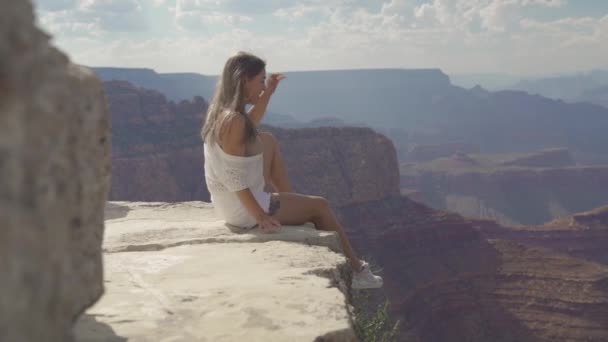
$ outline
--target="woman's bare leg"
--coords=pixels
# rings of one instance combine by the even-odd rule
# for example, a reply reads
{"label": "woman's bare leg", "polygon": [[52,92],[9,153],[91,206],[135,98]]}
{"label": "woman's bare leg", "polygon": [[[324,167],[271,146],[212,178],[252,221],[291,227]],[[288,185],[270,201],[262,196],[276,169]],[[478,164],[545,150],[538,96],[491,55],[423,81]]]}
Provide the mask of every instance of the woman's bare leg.
{"label": "woman's bare leg", "polygon": [[272,185],[275,189],[276,192],[292,192],[291,186],[288,179],[286,170],[279,148],[276,138],[270,133],[266,132],[262,132],[259,134],[263,144],[264,170],[264,175],[266,183]]}
{"label": "woman's bare leg", "polygon": [[355,254],[345,233],[342,226],[338,223],[326,199],[322,197],[310,196],[294,193],[276,193],[272,196],[278,196],[280,203],[279,210],[273,215],[281,224],[290,225],[300,225],[309,222],[313,222],[317,230],[336,231],[338,234],[342,248],[345,254],[350,261],[353,269],[359,271],[362,265],[361,262]]}

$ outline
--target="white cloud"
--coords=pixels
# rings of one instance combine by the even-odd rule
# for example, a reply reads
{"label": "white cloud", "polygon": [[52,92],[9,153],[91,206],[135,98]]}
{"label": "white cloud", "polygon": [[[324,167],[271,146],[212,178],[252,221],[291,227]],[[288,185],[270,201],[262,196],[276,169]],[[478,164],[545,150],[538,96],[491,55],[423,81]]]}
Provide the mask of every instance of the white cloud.
{"label": "white cloud", "polygon": [[583,17],[577,18],[570,17],[566,18],[560,19],[554,21],[544,22],[531,19],[524,19],[520,21],[520,24],[523,29],[538,31],[563,33],[572,32],[593,30],[598,23],[597,19],[589,17]]}
{"label": "white cloud", "polygon": [[119,32],[140,31],[146,28],[145,14],[141,4],[138,0],[81,0],[79,1],[72,1],[70,6],[63,9],[50,11],[44,9],[44,7],[38,9],[38,15],[41,25],[53,35],[61,37],[73,37],[77,36],[84,37],[99,37],[109,32]]}
{"label": "white cloud", "polygon": [[166,3],[170,1],[171,0],[151,0],[154,7],[164,6]]}
{"label": "white cloud", "polygon": [[336,11],[345,10],[352,10],[360,7],[362,1],[354,0],[305,0],[303,1],[292,1],[293,4],[285,6],[285,2],[281,7],[276,8],[272,13],[277,18],[293,21],[306,17],[323,18],[330,15]]}
{"label": "white cloud", "polygon": [[[608,18],[566,17],[548,22],[529,16],[527,9],[533,7],[549,11],[565,5],[565,1],[533,0],[430,0],[423,3],[413,0],[387,0],[376,6],[361,6],[361,0],[312,0],[293,2],[262,0],[236,8],[236,0],[142,0],[119,4],[107,0],[102,2],[87,0],[87,5],[65,17],[69,11],[45,12],[45,24],[62,32],[62,42],[80,64],[156,67],[159,71],[191,71],[212,74],[219,71],[227,56],[238,50],[248,50],[267,58],[271,70],[295,70],[388,67],[413,68],[439,67],[448,72],[502,72],[519,73],[567,71],[608,66],[602,56],[607,56]],[[150,36],[146,39],[131,37],[127,31],[117,39],[102,40],[111,23],[109,19],[111,11],[124,6],[136,15],[160,2],[174,4],[169,15],[180,31],[171,26],[163,36]],[[262,18],[252,9],[254,5],[269,9]],[[88,32],[83,39],[67,38],[79,32]],[[262,25],[267,25],[264,30],[256,30]]]}
{"label": "white cloud", "polygon": [[414,14],[420,25],[434,25],[449,26],[453,29],[461,29],[470,28],[472,23],[479,19],[480,23],[480,28],[488,30],[501,32],[514,28],[519,20],[522,19],[522,8],[533,6],[548,7],[559,7],[564,5],[564,1],[560,0],[434,0],[420,5],[414,9]]}
{"label": "white cloud", "polygon": [[66,10],[68,11],[56,11],[42,14],[39,19],[40,25],[54,35],[65,38],[76,36],[100,37],[103,33],[99,20],[88,20],[90,19],[82,20],[78,20],[73,11]]}
{"label": "white cloud", "polygon": [[286,19],[290,21],[294,21],[309,15],[313,15],[322,14],[325,16],[331,14],[331,10],[327,6],[317,5],[308,5],[300,3],[290,7],[279,8],[273,12],[273,15],[277,17],[282,19]]}
{"label": "white cloud", "polygon": [[34,3],[36,7],[46,11],[60,11],[69,9],[74,8],[77,4],[78,0],[35,0]]}
{"label": "white cloud", "polygon": [[97,12],[110,12],[119,13],[141,11],[142,7],[138,0],[81,0],[79,8],[84,11]]}
{"label": "white cloud", "polygon": [[222,1],[215,0],[177,0],[175,7],[171,9],[174,14],[175,22],[179,28],[186,30],[197,30],[214,25],[223,25],[227,26],[247,24],[253,21],[253,17],[236,13],[221,11]]}
{"label": "white cloud", "polygon": [[177,0],[176,5],[180,10],[185,12],[192,11],[199,11],[203,9],[214,7],[219,7],[220,2],[213,1],[199,0]]}
{"label": "white cloud", "polygon": [[410,0],[391,0],[387,2],[383,2],[380,13],[383,15],[401,14],[411,9],[412,5]]}
{"label": "white cloud", "polygon": [[176,21],[181,28],[195,30],[208,25],[235,25],[248,23],[254,20],[252,17],[216,12],[205,13],[190,11],[187,12],[181,11],[176,13],[175,17]]}
{"label": "white cloud", "polygon": [[[608,48],[603,44],[608,34],[608,15],[600,19],[588,17],[576,18],[565,18],[547,22],[543,22],[527,19],[521,21],[521,26],[525,31],[528,41],[541,41],[545,43],[548,49],[559,52],[563,54],[568,54],[572,51],[580,53],[580,52],[594,50],[596,56],[608,56]],[[581,53],[581,58],[586,54]]]}

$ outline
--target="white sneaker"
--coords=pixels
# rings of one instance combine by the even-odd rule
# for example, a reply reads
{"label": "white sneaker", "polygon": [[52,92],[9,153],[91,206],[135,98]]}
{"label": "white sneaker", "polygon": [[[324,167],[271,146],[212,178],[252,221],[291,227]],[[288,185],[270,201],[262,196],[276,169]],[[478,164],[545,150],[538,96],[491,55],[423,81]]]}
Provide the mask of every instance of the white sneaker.
{"label": "white sneaker", "polygon": [[368,263],[364,261],[360,261],[362,262],[362,268],[360,272],[355,271],[353,272],[352,285],[351,283],[352,288],[356,289],[360,289],[379,288],[383,286],[383,281],[382,277],[373,274],[370,269]]}

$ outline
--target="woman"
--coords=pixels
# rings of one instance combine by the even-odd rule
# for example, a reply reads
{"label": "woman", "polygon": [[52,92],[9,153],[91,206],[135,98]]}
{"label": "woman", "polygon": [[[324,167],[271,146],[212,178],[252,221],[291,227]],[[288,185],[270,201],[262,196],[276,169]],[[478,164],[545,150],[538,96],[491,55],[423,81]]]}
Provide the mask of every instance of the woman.
{"label": "woman", "polygon": [[[205,125],[202,130],[202,137],[204,142],[205,174],[206,183],[211,196],[211,200],[217,212],[228,224],[246,229],[259,227],[262,233],[276,232],[283,225],[299,225],[312,221],[317,229],[337,232],[343,249],[354,269],[352,288],[376,288],[382,286],[382,278],[373,274],[367,263],[356,257],[342,227],[337,221],[327,201],[321,197],[304,195],[292,192],[287,177],[285,168],[276,141],[272,135],[256,131],[271,96],[284,76],[280,74],[271,74],[266,85],[265,62],[256,56],[242,51],[228,59],[218,82],[213,99],[208,108]],[[265,192],[265,184],[275,188],[275,193]],[[253,105],[248,112],[244,109],[247,104]]]}

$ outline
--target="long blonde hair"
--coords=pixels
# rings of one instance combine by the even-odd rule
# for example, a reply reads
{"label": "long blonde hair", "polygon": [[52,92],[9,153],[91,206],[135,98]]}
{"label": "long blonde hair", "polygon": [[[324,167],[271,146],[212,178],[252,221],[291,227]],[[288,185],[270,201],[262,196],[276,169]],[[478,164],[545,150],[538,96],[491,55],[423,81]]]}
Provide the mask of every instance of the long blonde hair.
{"label": "long blonde hair", "polygon": [[257,131],[254,124],[245,112],[245,80],[250,79],[257,75],[264,70],[266,63],[258,57],[250,53],[240,51],[228,59],[225,65],[221,76],[218,80],[213,98],[208,107],[205,123],[202,129],[201,134],[202,138],[205,143],[213,144],[219,141],[220,130],[223,124],[236,116],[241,115],[245,117],[245,131],[244,142],[252,141],[257,135]]}

